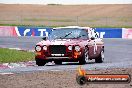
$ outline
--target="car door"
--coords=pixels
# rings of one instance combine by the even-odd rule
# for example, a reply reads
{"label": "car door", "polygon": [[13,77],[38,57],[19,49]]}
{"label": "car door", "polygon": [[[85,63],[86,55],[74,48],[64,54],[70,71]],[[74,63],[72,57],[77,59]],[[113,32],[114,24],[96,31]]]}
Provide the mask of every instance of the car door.
{"label": "car door", "polygon": [[97,51],[98,51],[97,48],[98,50],[95,40],[90,40],[88,45],[89,49],[89,56],[92,58],[96,57]]}
{"label": "car door", "polygon": [[98,53],[99,54],[100,47],[98,45],[98,38],[99,40],[98,35],[95,31],[96,30],[92,30],[91,32],[90,30],[89,37],[89,42],[88,40],[89,44],[88,42],[89,50],[89,54],[90,58],[94,58],[97,57]]}

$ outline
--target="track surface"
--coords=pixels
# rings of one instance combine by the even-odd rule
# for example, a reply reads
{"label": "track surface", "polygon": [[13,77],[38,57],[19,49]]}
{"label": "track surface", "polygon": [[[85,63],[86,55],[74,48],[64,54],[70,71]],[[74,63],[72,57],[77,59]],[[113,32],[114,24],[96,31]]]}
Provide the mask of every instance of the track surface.
{"label": "track surface", "polygon": [[[114,68],[121,68],[132,67],[132,40],[126,39],[104,39],[105,45],[105,62],[103,63],[94,63],[94,61],[91,61],[87,64],[83,65],[83,68],[89,70],[97,69]],[[26,50],[34,50],[34,47],[37,42],[41,41],[41,38],[39,37],[0,37],[0,47],[15,48],[20,48]],[[9,68],[5,69],[0,69],[0,73],[10,72],[19,73],[24,72],[41,71],[47,71],[51,70],[55,71],[62,70],[76,70],[79,65],[77,64],[79,63],[63,63],[63,65],[49,65],[41,67],[36,66],[22,67]]]}

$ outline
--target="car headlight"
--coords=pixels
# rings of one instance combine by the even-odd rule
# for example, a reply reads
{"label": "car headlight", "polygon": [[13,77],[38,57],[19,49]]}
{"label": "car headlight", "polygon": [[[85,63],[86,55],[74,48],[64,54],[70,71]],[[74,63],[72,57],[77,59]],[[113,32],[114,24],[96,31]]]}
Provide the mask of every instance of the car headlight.
{"label": "car headlight", "polygon": [[75,46],[75,50],[78,51],[80,51],[80,46]]}
{"label": "car headlight", "polygon": [[47,50],[47,46],[43,46],[43,50]]}
{"label": "car headlight", "polygon": [[70,46],[72,45],[68,46],[68,50],[72,50],[72,46]]}
{"label": "car headlight", "polygon": [[39,52],[40,50],[41,52],[41,46],[37,46],[36,45],[35,50]]}

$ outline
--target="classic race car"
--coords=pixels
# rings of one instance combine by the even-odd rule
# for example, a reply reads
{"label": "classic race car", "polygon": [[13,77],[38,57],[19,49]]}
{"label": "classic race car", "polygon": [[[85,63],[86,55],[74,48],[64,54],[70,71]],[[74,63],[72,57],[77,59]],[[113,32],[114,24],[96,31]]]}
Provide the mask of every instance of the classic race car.
{"label": "classic race car", "polygon": [[79,64],[84,64],[88,62],[90,60],[95,59],[95,62],[98,63],[102,63],[104,60],[104,43],[102,39],[98,38],[98,34],[95,31],[95,30],[89,27],[83,27],[73,26],[69,26],[67,27],[63,27],[53,28],[53,29],[51,33],[47,39],[47,37],[43,37],[43,41],[40,42],[36,44],[35,49],[36,53],[35,57],[36,63],[38,66],[43,66],[48,62],[54,61],[55,64],[62,64],[62,62],[79,62]]}

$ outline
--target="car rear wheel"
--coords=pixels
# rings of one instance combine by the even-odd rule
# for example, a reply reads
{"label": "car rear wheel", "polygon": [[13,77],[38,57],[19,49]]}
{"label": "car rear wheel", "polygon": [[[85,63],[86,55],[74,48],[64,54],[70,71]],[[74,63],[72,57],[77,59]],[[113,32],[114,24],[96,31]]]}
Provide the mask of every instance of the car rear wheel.
{"label": "car rear wheel", "polygon": [[55,64],[60,65],[62,64],[62,61],[54,61]]}
{"label": "car rear wheel", "polygon": [[43,66],[47,63],[45,61],[40,59],[36,59],[36,64],[39,66]]}
{"label": "car rear wheel", "polygon": [[99,57],[96,59],[95,60],[96,63],[102,63],[104,60],[104,50],[102,50]]}
{"label": "car rear wheel", "polygon": [[89,48],[85,47],[84,53],[82,57],[79,62],[79,64],[82,64],[80,65],[85,64],[89,61],[88,49]]}

